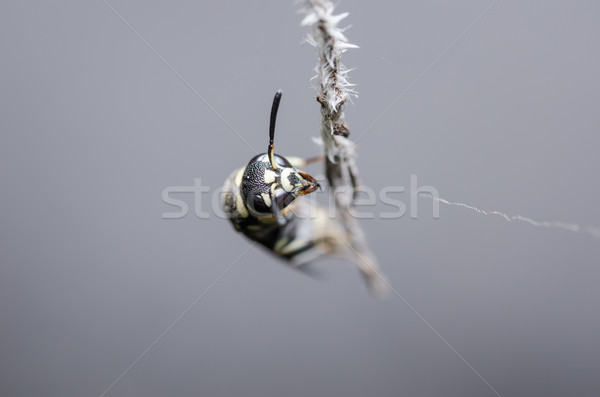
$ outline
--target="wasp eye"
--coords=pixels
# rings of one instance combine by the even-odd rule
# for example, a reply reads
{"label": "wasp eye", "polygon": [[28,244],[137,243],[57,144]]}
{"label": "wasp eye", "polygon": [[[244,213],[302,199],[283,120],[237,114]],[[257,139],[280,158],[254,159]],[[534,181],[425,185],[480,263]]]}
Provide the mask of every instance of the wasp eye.
{"label": "wasp eye", "polygon": [[264,213],[271,212],[270,208],[266,204],[262,196],[260,195],[253,195],[251,200],[250,201],[251,208],[255,211],[259,213]]}
{"label": "wasp eye", "polygon": [[[291,167],[291,163],[284,157],[276,154],[274,156],[276,164],[283,167]],[[249,162],[249,164],[258,161],[263,161],[268,162],[269,160],[268,155],[265,153],[256,156],[252,158]]]}
{"label": "wasp eye", "polygon": [[284,167],[292,167],[291,163],[284,157],[276,154],[275,153],[274,157],[277,164]]}

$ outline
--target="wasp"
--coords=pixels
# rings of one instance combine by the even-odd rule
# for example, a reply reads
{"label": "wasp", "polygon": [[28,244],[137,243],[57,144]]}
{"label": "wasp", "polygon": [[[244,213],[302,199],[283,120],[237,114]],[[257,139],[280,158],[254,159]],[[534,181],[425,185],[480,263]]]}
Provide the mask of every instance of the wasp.
{"label": "wasp", "polygon": [[313,177],[300,169],[322,158],[303,159],[296,157],[284,157],[274,153],[274,139],[277,114],[282,95],[282,91],[278,89],[273,100],[270,117],[268,152],[253,157],[244,167],[233,172],[225,182],[223,190],[223,203],[224,211],[235,229],[250,239],[257,242],[295,267],[302,268],[324,254],[345,257],[355,263],[367,281],[368,286],[374,285],[377,277],[373,269],[359,262],[348,247],[349,236],[341,224],[329,216],[328,211],[324,208],[301,198],[321,188],[319,182]]}

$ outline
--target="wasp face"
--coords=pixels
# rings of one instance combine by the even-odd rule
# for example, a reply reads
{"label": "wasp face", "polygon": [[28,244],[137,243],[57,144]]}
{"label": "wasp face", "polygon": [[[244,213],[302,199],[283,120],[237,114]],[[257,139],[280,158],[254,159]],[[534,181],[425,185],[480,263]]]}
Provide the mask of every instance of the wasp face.
{"label": "wasp face", "polygon": [[299,196],[305,195],[315,191],[320,187],[316,179],[304,172],[293,167],[288,160],[281,156],[273,154],[274,168],[268,153],[264,153],[253,158],[247,165],[242,178],[241,189],[242,196],[249,211],[258,216],[277,213],[285,208]]}
{"label": "wasp face", "polygon": [[298,197],[315,191],[319,186],[318,182],[311,176],[293,167],[289,161],[283,157],[275,154],[273,145],[277,112],[282,94],[280,90],[276,92],[273,102],[269,130],[269,144],[267,153],[261,154],[251,159],[243,172],[240,184],[241,200],[246,210],[250,212],[254,217],[260,217],[271,214],[275,217],[279,226],[283,227],[287,221],[282,211]]}

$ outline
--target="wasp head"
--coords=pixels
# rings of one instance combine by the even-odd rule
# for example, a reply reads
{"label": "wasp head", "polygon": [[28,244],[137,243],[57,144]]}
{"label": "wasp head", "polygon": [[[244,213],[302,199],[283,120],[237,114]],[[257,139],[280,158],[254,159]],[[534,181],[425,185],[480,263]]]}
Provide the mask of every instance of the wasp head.
{"label": "wasp head", "polygon": [[294,201],[297,197],[311,193],[320,187],[316,179],[304,172],[292,166],[286,158],[275,154],[273,145],[276,116],[282,93],[278,90],[273,102],[269,135],[269,145],[267,153],[260,154],[251,159],[246,167],[242,178],[241,191],[247,208],[256,215],[274,214],[281,224],[282,219],[280,211]]}
{"label": "wasp head", "polygon": [[276,165],[276,169],[271,165],[268,154],[264,153],[253,158],[247,165],[242,178],[241,190],[247,207],[257,215],[272,213],[286,207],[298,197],[316,191],[320,186],[316,179],[304,172],[292,166],[287,159],[278,155],[273,155]]}

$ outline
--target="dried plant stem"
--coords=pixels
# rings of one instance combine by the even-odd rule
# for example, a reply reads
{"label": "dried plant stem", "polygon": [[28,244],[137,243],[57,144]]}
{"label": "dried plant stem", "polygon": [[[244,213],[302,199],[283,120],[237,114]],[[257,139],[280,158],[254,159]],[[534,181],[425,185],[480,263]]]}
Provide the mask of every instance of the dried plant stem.
{"label": "dried plant stem", "polygon": [[326,177],[335,200],[336,210],[347,233],[349,246],[353,251],[353,255],[359,257],[354,259],[374,292],[380,293],[387,289],[386,283],[379,272],[376,259],[368,246],[364,233],[356,220],[351,214],[359,184],[358,169],[354,157],[353,144],[348,138],[350,131],[344,117],[344,105],[351,96],[357,95],[347,77],[349,71],[341,62],[341,56],[348,48],[358,48],[349,42],[337,24],[349,14],[333,15],[333,4],[325,0],[306,0],[304,11],[306,15],[301,24],[313,27],[306,40],[315,47],[318,57],[315,78],[319,84],[317,88],[317,100],[321,105],[321,137],[323,144]]}

